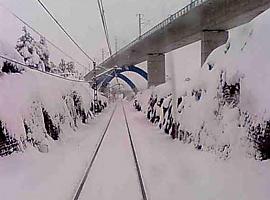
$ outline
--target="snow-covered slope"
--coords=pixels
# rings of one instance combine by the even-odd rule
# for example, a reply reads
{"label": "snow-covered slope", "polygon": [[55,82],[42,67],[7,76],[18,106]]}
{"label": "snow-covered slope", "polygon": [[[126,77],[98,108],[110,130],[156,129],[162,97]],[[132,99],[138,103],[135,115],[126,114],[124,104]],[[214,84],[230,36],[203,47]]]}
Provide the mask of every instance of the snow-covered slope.
{"label": "snow-covered slope", "polygon": [[[198,66],[185,66],[190,68],[188,75],[183,79],[177,78],[177,74],[180,74],[187,70],[181,70],[181,63],[175,63],[176,79],[176,86],[178,102],[177,117],[178,132],[180,139],[184,142],[192,143],[196,148],[208,151],[212,151],[224,158],[247,155],[256,157],[258,159],[270,159],[270,96],[267,91],[270,84],[270,78],[269,60],[270,42],[269,38],[270,32],[270,11],[267,11],[248,24],[230,31],[230,36],[227,44],[220,47],[211,54],[202,68]],[[144,92],[138,96],[144,110],[148,109],[148,117],[156,119],[160,125],[167,132],[172,134],[173,124],[175,119],[173,109],[165,113],[162,108],[170,108],[173,103],[171,100],[171,82]],[[146,104],[152,94],[152,105]]]}
{"label": "snow-covered slope", "polygon": [[0,77],[0,83],[1,87],[0,94],[0,118],[3,127],[7,130],[6,134],[19,141],[21,151],[30,143],[38,147],[44,144],[48,145],[53,140],[64,139],[66,134],[69,134],[77,128],[81,122],[86,123],[93,115],[91,111],[92,94],[88,84],[68,81],[49,76],[26,68],[26,71],[21,74],[10,74],[2,73]]}
{"label": "snow-covered slope", "polygon": [[[93,93],[88,83],[70,81],[59,78],[30,69],[26,68],[20,73],[0,73],[0,143],[15,143],[15,148],[23,151],[29,144],[35,146],[42,151],[47,151],[49,146],[53,140],[64,140],[67,134],[74,132],[81,123],[85,123],[94,116],[92,112],[93,106],[92,100],[93,98]],[[20,57],[10,45],[0,42],[0,51],[2,55],[21,61]],[[4,60],[0,58],[0,69],[2,68]],[[2,153],[4,144],[0,145],[1,155]],[[100,98],[103,102],[107,100],[100,96]]]}

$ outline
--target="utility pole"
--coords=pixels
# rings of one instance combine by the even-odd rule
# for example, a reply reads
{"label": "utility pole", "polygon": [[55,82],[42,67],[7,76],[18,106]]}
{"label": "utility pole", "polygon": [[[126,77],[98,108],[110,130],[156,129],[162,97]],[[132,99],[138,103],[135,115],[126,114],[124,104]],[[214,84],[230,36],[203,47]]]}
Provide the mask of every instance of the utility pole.
{"label": "utility pole", "polygon": [[94,113],[97,113],[98,109],[97,111],[98,105],[98,99],[97,88],[97,84],[96,69],[96,63],[97,62],[93,61],[93,69],[94,75],[93,80],[94,84],[93,82],[94,96],[94,109],[93,107]]}
{"label": "utility pole", "polygon": [[105,52],[103,48],[102,49],[102,62],[104,62],[105,58]]}
{"label": "utility pole", "polygon": [[115,52],[119,51],[118,50],[118,40],[116,35],[115,37]]}
{"label": "utility pole", "polygon": [[137,14],[136,16],[138,16],[138,21],[139,33],[139,37],[141,37],[142,33],[142,27],[143,21],[142,23],[143,17],[145,15],[141,14]]}

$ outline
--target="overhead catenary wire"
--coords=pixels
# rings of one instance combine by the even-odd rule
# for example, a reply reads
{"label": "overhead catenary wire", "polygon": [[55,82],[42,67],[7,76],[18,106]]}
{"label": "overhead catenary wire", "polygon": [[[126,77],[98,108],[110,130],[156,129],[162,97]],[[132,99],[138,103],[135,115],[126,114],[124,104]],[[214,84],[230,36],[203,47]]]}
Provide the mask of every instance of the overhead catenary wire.
{"label": "overhead catenary wire", "polygon": [[[109,51],[111,57],[112,55],[111,45],[110,43],[109,34],[106,20],[105,13],[104,9],[103,2],[102,0],[97,0],[100,14],[103,27],[104,31],[107,44]],[[120,86],[117,74],[117,70],[115,66],[114,71],[114,73],[117,83],[119,86],[119,92],[120,90]]]}
{"label": "overhead catenary wire", "polygon": [[78,61],[68,54],[63,50],[55,44],[49,40],[42,34],[34,28],[28,23],[24,20],[9,9],[7,7],[0,3],[0,6],[5,9],[13,16],[21,22],[30,29],[41,37],[44,37],[49,44],[51,45],[66,56],[67,57],[72,60],[76,63],[82,67],[86,68],[85,66]]}
{"label": "overhead catenary wire", "polygon": [[26,67],[32,70],[34,70],[47,75],[55,77],[61,79],[68,81],[80,83],[88,83],[87,81],[83,81],[79,80],[70,79],[63,77],[62,76],[51,73],[45,72],[34,68],[26,64],[8,57],[0,54],[0,58],[1,58],[10,62],[12,62],[19,65]]}
{"label": "overhead catenary wire", "polygon": [[90,61],[95,62],[94,59],[89,56],[80,46],[72,37],[60,23],[48,9],[42,2],[41,0],[37,0],[38,2],[41,6],[46,12],[53,20],[65,34],[77,47]]}
{"label": "overhead catenary wire", "polygon": [[109,34],[107,24],[105,14],[104,8],[102,0],[97,0],[100,14],[101,18],[104,31],[105,35],[106,41],[108,48],[110,56],[112,55],[111,44],[110,45]]}

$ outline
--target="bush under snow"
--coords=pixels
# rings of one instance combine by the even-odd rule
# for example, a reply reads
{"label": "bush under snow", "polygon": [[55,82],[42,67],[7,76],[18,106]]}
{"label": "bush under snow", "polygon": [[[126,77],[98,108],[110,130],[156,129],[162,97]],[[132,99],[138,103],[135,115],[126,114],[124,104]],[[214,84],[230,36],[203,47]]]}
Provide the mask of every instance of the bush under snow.
{"label": "bush under snow", "polygon": [[[93,101],[92,103],[93,95],[92,90],[87,83],[72,82],[54,77],[29,69],[25,69],[24,73],[16,73],[14,74],[0,73],[0,119],[1,125],[0,130],[0,142],[7,142],[6,138],[12,138],[12,140],[17,142],[19,149],[23,151],[28,145],[32,145],[36,147],[41,151],[47,151],[53,140],[64,140],[67,134],[72,134],[81,123],[87,123],[93,116]],[[106,101],[106,98],[100,97],[102,101]]]}

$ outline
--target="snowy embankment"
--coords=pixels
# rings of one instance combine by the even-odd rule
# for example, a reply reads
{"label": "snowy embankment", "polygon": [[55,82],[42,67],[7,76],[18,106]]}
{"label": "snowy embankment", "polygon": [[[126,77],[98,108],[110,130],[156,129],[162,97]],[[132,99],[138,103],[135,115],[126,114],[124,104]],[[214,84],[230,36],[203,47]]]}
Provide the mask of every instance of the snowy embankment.
{"label": "snowy embankment", "polygon": [[111,115],[113,107],[109,105],[109,108],[104,110],[101,114],[97,116],[87,124],[83,124],[78,128],[76,132],[70,132],[69,134],[65,134],[65,141],[57,141],[57,144],[52,146],[49,153],[41,153],[31,146],[25,150],[25,153],[15,153],[9,156],[0,159],[0,172],[1,176],[0,181],[0,186],[1,200],[49,200],[62,200],[73,199],[75,193],[84,175],[85,171],[88,166],[93,153],[100,138]]}
{"label": "snowy embankment", "polygon": [[[1,154],[6,154],[10,153],[14,150],[24,151],[29,146],[33,146],[46,153],[55,140],[65,140],[68,134],[72,134],[78,127],[82,123],[87,123],[93,116],[93,105],[92,101],[93,97],[92,88],[91,90],[89,84],[65,80],[55,77],[33,70],[25,68],[21,73],[0,73],[0,140]],[[18,60],[20,59],[15,51],[7,52],[8,47],[1,45],[1,54],[7,55],[12,58]],[[0,60],[1,69],[5,60]],[[99,98],[104,102],[106,99],[102,97]],[[11,148],[9,145],[12,143]]]}
{"label": "snowy embankment", "polygon": [[269,161],[260,162],[244,157],[240,158],[225,160],[218,159],[214,156],[206,152],[195,150],[190,144],[182,144],[176,140],[172,141],[168,135],[161,130],[147,122],[143,113],[137,112],[126,106],[130,124],[130,128],[136,147],[137,156],[138,156],[144,180],[147,190],[147,194],[150,199],[161,200],[167,199],[172,200],[186,199],[189,200],[242,200],[269,200],[269,183],[270,173],[269,169],[270,165]]}
{"label": "snowy embankment", "polygon": [[[185,66],[190,68],[190,73],[183,79],[176,78],[176,89],[177,99],[174,107],[173,105],[172,96],[171,81],[165,84],[155,88],[150,89],[138,95],[137,99],[142,106],[143,111],[147,112],[147,116],[153,123],[157,123],[165,132],[174,136],[178,135],[180,140],[186,143],[191,143],[198,149],[213,152],[223,159],[246,156],[253,157],[260,160],[270,159],[270,96],[267,91],[270,84],[269,56],[270,46],[270,12],[267,11],[248,24],[229,31],[231,32],[227,44],[220,47],[213,52],[202,67],[196,66]],[[175,65],[176,76],[182,73],[181,66],[181,62]],[[173,107],[178,108],[175,113]]]}

